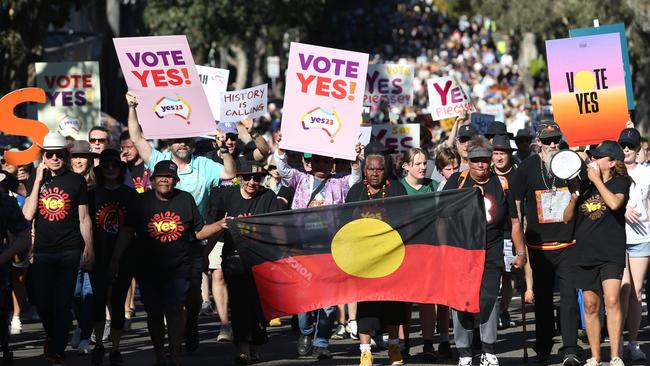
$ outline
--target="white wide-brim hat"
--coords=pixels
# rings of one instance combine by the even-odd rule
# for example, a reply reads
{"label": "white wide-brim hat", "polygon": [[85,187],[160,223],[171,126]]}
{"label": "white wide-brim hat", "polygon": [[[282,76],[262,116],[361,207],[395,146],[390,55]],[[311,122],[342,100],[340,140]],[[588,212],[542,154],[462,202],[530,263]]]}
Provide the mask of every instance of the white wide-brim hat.
{"label": "white wide-brim hat", "polygon": [[40,144],[36,144],[43,150],[57,150],[66,149],[68,144],[66,138],[57,132],[49,132],[45,137],[42,145]]}

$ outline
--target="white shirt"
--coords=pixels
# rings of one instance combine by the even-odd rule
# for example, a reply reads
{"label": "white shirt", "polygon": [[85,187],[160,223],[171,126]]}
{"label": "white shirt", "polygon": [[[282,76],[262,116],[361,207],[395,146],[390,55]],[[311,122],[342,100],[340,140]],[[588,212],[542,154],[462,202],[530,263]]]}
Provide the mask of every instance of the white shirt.
{"label": "white shirt", "polygon": [[648,200],[650,197],[650,168],[637,164],[635,168],[627,171],[634,181],[630,188],[629,200],[627,206],[633,206],[638,215],[642,225],[637,225],[631,226],[626,220],[626,235],[628,244],[637,244],[650,242],[650,220],[648,214]]}

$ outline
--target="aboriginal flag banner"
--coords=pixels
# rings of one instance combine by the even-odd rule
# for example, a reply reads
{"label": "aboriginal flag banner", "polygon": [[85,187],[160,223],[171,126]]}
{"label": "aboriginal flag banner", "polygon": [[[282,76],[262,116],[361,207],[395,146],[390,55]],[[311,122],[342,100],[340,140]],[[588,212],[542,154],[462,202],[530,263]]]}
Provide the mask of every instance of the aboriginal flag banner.
{"label": "aboriginal flag banner", "polygon": [[479,312],[479,294],[485,259],[486,222],[483,199],[477,188],[463,189],[280,212],[234,219],[228,224],[244,262],[251,267],[266,319],[305,312],[332,305],[361,301],[388,300],[421,303],[444,304],[461,311]]}

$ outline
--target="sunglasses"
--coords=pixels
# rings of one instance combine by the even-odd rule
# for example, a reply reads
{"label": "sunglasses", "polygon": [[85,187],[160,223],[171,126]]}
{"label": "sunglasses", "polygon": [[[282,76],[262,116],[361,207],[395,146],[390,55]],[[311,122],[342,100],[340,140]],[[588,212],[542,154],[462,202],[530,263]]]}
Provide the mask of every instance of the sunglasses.
{"label": "sunglasses", "polygon": [[632,151],[636,150],[636,147],[633,145],[629,143],[621,143],[620,145],[622,149],[624,149],[626,148]]}
{"label": "sunglasses", "polygon": [[46,151],[44,155],[47,159],[51,159],[55,157],[55,156],[60,159],[64,159],[66,156],[67,155],[65,151],[63,150],[59,150],[57,151]]}
{"label": "sunglasses", "polygon": [[559,145],[562,140],[562,138],[560,137],[552,137],[550,138],[546,138],[540,139],[541,143],[544,145],[549,145],[552,143]]}
{"label": "sunglasses", "polygon": [[491,163],[491,159],[486,157],[482,157],[480,158],[471,158],[468,160],[472,163],[484,163],[489,164]]}
{"label": "sunglasses", "polygon": [[465,143],[467,142],[472,138],[468,137],[461,137],[457,139],[459,143]]}
{"label": "sunglasses", "polygon": [[250,181],[251,179],[256,182],[261,182],[262,178],[262,176],[260,175],[242,175],[242,180],[246,182]]}
{"label": "sunglasses", "polygon": [[107,139],[105,138],[90,138],[89,141],[91,143],[106,143],[107,141]]}
{"label": "sunglasses", "polygon": [[226,135],[226,140],[237,141],[238,139],[238,135],[236,134],[229,133],[227,134]]}

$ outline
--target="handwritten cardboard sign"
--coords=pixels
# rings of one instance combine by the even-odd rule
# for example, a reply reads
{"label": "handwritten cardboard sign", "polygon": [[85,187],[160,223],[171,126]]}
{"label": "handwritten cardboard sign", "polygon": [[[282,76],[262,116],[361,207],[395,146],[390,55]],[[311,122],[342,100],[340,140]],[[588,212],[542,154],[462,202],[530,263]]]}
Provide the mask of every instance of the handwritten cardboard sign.
{"label": "handwritten cardboard sign", "polygon": [[209,104],[214,120],[219,120],[221,114],[219,98],[221,93],[227,90],[229,75],[229,70],[205,66],[196,65],[197,72],[201,83]]}
{"label": "handwritten cardboard sign", "polygon": [[409,124],[401,124],[397,125],[393,124],[388,124],[372,125],[372,134],[375,140],[383,143],[386,148],[393,151],[401,153],[405,152],[414,147],[420,147],[420,125],[416,123],[411,123]]}
{"label": "handwritten cardboard sign", "polygon": [[364,106],[379,106],[383,100],[390,105],[400,105],[404,106],[413,104],[413,87],[414,69],[413,65],[387,64],[369,64],[368,68],[364,98]]}
{"label": "handwritten cardboard sign", "polygon": [[462,88],[459,82],[454,77],[436,77],[427,80],[429,99],[429,110],[434,120],[440,120],[453,117],[457,117],[467,111],[471,112],[475,112],[475,108],[468,95]]}
{"label": "handwritten cardboard sign", "polygon": [[248,117],[253,118],[257,118],[263,115],[267,112],[267,97],[268,99],[267,83],[250,88],[236,91],[222,92],[220,96],[220,112],[221,110],[220,122],[236,122]]}

